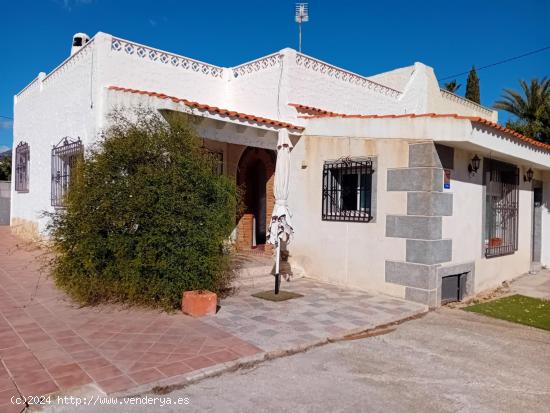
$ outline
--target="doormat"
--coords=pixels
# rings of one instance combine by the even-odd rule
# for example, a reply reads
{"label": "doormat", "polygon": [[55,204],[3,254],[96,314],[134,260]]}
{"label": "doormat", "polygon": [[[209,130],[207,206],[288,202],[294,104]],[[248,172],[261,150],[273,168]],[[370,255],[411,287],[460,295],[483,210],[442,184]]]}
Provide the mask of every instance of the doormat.
{"label": "doormat", "polygon": [[296,298],[303,297],[303,295],[297,293],[286,291],[279,291],[279,294],[275,294],[273,290],[268,290],[270,291],[265,291],[252,294],[253,297],[262,299],[276,302],[289,300]]}

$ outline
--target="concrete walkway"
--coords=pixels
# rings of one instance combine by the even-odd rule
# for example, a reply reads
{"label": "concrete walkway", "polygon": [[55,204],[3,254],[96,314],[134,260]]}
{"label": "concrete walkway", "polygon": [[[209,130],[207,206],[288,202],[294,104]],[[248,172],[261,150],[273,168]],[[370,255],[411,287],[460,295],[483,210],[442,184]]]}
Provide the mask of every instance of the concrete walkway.
{"label": "concrete walkway", "polygon": [[298,280],[284,284],[283,288],[302,293],[304,297],[278,303],[252,298],[250,294],[273,286],[242,288],[238,294],[222,301],[220,312],[215,316],[195,320],[180,313],[168,314],[158,311],[110,305],[81,308],[55,287],[47,272],[41,272],[41,250],[15,237],[5,227],[0,229],[0,412],[18,412],[21,407],[9,403],[13,395],[35,396],[47,394],[78,394],[84,387],[100,394],[131,394],[150,390],[154,387],[180,384],[251,361],[263,360],[267,353],[274,351],[293,351],[356,331],[412,316],[428,309],[424,306],[374,294],[340,288],[308,280]]}
{"label": "concrete walkway", "polygon": [[511,291],[514,293],[536,298],[550,300],[550,269],[542,269],[536,274],[527,274],[511,283]]}

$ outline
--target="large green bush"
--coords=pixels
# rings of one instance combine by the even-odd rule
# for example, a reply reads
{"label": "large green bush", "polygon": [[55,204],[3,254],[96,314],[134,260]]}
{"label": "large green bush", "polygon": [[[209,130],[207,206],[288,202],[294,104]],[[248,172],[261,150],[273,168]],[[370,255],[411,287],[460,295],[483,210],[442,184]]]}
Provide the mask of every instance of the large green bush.
{"label": "large green bush", "polygon": [[66,208],[50,214],[49,228],[54,251],[53,274],[56,284],[80,302],[90,304],[108,301],[117,301],[171,309],[180,306],[182,293],[186,290],[207,289],[219,292],[228,286],[229,278],[227,269],[228,259],[224,246],[234,224],[237,201],[236,187],[230,179],[216,174],[216,159],[205,151],[188,120],[171,116],[166,120],[150,111],[138,110],[131,115],[132,121],[120,113],[113,114],[113,126],[107,130],[96,146],[88,150],[85,157],[74,171],[69,192],[65,202]]}
{"label": "large green bush", "polygon": [[3,153],[0,153],[0,181],[4,180],[5,181],[10,181],[11,179],[11,170],[12,168],[11,153],[7,154]]}

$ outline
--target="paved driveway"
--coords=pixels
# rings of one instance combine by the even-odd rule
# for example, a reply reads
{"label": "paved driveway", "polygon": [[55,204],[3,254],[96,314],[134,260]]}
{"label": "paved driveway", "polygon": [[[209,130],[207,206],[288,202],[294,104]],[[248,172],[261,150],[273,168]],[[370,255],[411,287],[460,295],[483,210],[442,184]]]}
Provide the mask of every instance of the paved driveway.
{"label": "paved driveway", "polygon": [[191,403],[190,412],[367,412],[371,413],[484,412],[548,412],[550,404],[550,333],[544,331],[457,310],[442,309],[398,326],[395,332],[365,339],[331,344],[311,351],[260,365],[256,368],[204,381],[170,395],[190,397]]}
{"label": "paved driveway", "polygon": [[[160,397],[155,406],[135,407],[105,407],[81,408],[78,412],[211,412],[357,412],[382,413],[499,412],[544,413],[550,410],[550,333],[540,330],[457,310],[440,309],[421,318],[401,324],[393,333],[359,340],[333,343],[291,356],[262,363],[253,368],[208,379],[185,388],[165,395],[145,394],[141,396]],[[160,403],[175,402],[188,397],[189,405],[160,407]],[[54,412],[70,412],[70,408],[56,408]]]}

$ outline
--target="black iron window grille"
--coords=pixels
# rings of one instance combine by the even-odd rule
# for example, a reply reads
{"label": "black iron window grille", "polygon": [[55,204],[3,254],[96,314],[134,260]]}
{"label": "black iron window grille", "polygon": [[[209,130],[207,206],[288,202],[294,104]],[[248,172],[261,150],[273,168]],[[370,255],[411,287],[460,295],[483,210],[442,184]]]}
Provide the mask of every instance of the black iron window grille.
{"label": "black iron window grille", "polygon": [[210,149],[205,146],[203,141],[202,150],[203,150],[205,154],[207,154],[212,157],[215,161],[214,163],[213,172],[219,176],[223,176],[224,158],[223,151],[219,151]]}
{"label": "black iron window grille", "polygon": [[223,160],[224,162],[223,156],[223,152],[210,152],[210,154],[214,157],[216,162],[215,165],[214,171],[218,176],[222,176],[223,174]]}
{"label": "black iron window grille", "polygon": [[83,157],[83,145],[80,139],[74,140],[70,140],[65,136],[52,150],[52,156],[51,160],[52,166],[51,189],[51,205],[55,207],[63,207],[64,203],[64,199],[68,191],[72,174],[78,160]]}
{"label": "black iron window grille", "polygon": [[30,151],[28,143],[24,142],[20,142],[16,148],[15,155],[15,190],[18,192],[29,192],[29,171],[30,155]]}
{"label": "black iron window grille", "polygon": [[513,165],[489,159],[486,159],[484,163],[486,194],[485,238],[485,257],[495,257],[514,253],[518,248],[518,218],[519,196],[519,169]]}
{"label": "black iron window grille", "polygon": [[322,198],[322,219],[328,221],[368,222],[373,218],[371,205],[372,203],[372,187],[373,163],[370,158],[351,158],[347,157],[332,161],[325,161],[323,169]]}

